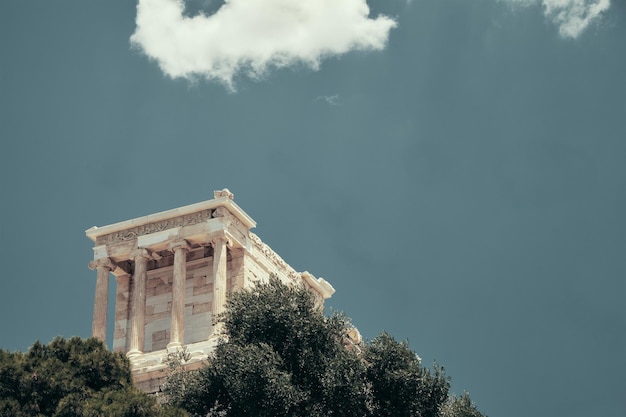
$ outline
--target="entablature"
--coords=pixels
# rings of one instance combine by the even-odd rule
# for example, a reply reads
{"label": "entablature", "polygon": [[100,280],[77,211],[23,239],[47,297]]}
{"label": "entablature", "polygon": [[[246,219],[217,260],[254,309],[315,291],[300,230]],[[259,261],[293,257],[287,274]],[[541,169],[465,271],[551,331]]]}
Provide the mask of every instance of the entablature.
{"label": "entablature", "polygon": [[126,241],[131,241],[138,238],[174,229],[191,226],[209,221],[213,219],[221,219],[232,226],[232,234],[240,240],[244,237],[249,229],[256,227],[256,222],[232,200],[232,195],[225,190],[215,192],[216,198],[202,202],[145,216],[101,227],[94,226],[86,231],[86,235],[98,246],[113,244]]}
{"label": "entablature", "polygon": [[223,237],[228,241],[229,247],[251,249],[252,243],[249,239],[249,229],[257,224],[232,201],[232,194],[226,191],[216,191],[216,198],[211,200],[155,214],[102,227],[92,227],[86,231],[87,236],[95,243],[94,249],[94,259],[108,258],[116,262],[120,262],[130,259],[133,251],[139,248],[149,250],[152,254],[168,249],[172,241],[184,240],[193,248],[210,245],[216,238]]}

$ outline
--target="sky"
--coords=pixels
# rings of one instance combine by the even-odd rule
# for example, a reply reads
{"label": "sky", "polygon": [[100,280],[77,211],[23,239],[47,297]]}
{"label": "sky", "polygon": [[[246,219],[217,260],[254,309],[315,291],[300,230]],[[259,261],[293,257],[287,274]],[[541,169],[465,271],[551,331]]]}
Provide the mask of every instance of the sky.
{"label": "sky", "polygon": [[258,223],[254,232],[296,269],[327,279],[337,290],[326,306],[346,313],[368,340],[384,330],[409,343],[428,367],[436,360],[452,378],[452,390],[459,395],[466,389],[481,411],[490,416],[589,416],[616,417],[626,415],[626,59],[626,2],[619,0],[298,0],[219,0],[60,1],[0,1],[0,264],[3,268],[0,295],[0,349],[25,350],[36,340],[46,342],[57,336],[90,336],[96,273],[87,269],[94,252],[84,230],[210,199],[214,190],[229,188],[240,206]]}

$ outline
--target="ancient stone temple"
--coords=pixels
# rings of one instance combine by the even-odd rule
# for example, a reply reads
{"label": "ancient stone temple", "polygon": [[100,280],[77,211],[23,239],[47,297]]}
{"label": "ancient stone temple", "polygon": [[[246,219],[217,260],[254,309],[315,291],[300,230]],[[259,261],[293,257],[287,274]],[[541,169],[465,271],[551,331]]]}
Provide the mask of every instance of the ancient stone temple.
{"label": "ancient stone temple", "polygon": [[131,361],[135,383],[146,392],[157,392],[164,377],[165,360],[168,354],[184,346],[191,358],[187,363],[187,368],[199,367],[215,347],[220,329],[213,319],[223,311],[229,293],[244,288],[252,288],[255,282],[267,280],[272,273],[288,284],[307,286],[321,302],[335,293],[333,287],[321,278],[316,278],[307,272],[297,272],[250,230],[257,223],[234,202],[232,193],[226,189],[214,192],[214,199],[102,227],[92,227],[85,232],[94,243],[94,259],[89,265],[97,274],[92,334],[102,340],[106,339],[109,278],[112,274],[116,281],[113,351],[124,352]]}

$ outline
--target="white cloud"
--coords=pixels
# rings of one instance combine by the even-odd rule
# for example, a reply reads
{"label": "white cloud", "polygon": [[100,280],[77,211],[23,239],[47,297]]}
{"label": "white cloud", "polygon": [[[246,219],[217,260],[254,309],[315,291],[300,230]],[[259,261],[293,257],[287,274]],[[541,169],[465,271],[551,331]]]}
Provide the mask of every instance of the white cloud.
{"label": "white cloud", "polygon": [[540,3],[548,19],[558,26],[560,35],[564,37],[576,38],[591,24],[599,19],[610,7],[610,0],[504,0],[512,4],[522,6],[527,6]]}
{"label": "white cloud", "polygon": [[543,0],[543,5],[545,13],[554,23],[558,25],[560,34],[565,37],[577,38],[593,21],[598,19],[610,6],[610,0]]}
{"label": "white cloud", "polygon": [[137,8],[136,29],[131,38],[131,43],[157,62],[164,73],[173,78],[217,80],[232,88],[234,76],[243,73],[255,79],[263,76],[268,69],[286,67],[301,64],[317,70],[322,59],[329,56],[342,54],[352,50],[379,50],[385,47],[390,29],[396,26],[396,22],[387,16],[369,18],[369,8],[365,0],[228,0],[214,13],[208,16],[203,14],[190,17],[184,15],[184,2],[180,0],[140,0]]}

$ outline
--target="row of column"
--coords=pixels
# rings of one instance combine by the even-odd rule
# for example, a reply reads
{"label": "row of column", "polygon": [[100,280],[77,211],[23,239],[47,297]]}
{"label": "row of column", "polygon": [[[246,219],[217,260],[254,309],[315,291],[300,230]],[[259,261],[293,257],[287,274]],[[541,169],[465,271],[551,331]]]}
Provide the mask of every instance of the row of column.
{"label": "row of column", "polygon": [[[150,252],[146,249],[140,248],[132,252],[130,257],[135,263],[130,314],[129,339],[130,344],[128,356],[132,357],[142,353],[144,345],[146,297],[147,263],[151,259]],[[191,248],[184,239],[170,243],[169,249],[174,253],[170,335],[170,341],[167,346],[168,350],[180,348],[184,341],[185,293],[186,271],[186,254]],[[106,337],[107,309],[108,305],[108,274],[116,268],[109,258],[103,258],[90,263],[90,269],[97,269],[97,277],[92,332],[93,336],[105,341]],[[225,307],[227,290],[227,247],[228,239],[224,236],[217,236],[211,243],[213,247],[213,271],[214,281],[213,308],[212,312],[214,321],[223,313]],[[211,334],[216,335],[221,331],[222,325],[218,323]]]}

